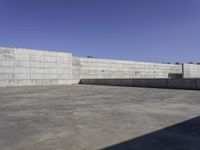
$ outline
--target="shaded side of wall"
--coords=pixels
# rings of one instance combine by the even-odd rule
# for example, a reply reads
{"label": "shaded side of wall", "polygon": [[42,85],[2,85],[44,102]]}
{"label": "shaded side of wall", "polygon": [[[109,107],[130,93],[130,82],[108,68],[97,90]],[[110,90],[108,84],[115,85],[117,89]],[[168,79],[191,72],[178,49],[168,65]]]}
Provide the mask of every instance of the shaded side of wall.
{"label": "shaded side of wall", "polygon": [[196,90],[200,90],[200,79],[81,79],[80,83],[82,84],[99,85],[105,85],[118,86],[122,86],[139,87],[143,87],[160,88],[177,89],[183,89]]}
{"label": "shaded side of wall", "polygon": [[159,78],[168,78],[169,74],[182,74],[182,67],[181,65],[169,64],[149,63],[142,62],[128,61],[113,60],[105,59],[82,58],[81,58],[80,59],[80,79],[93,79],[98,78],[96,79],[109,78]]}
{"label": "shaded side of wall", "polygon": [[200,65],[194,64],[183,64],[183,70],[184,78],[200,78]]}
{"label": "shaded side of wall", "polygon": [[67,84],[71,84],[71,78],[72,72],[71,74],[72,66],[72,54],[68,53],[55,52],[35,50],[16,48],[14,48],[0,47],[0,86],[8,86],[31,85],[52,85]]}

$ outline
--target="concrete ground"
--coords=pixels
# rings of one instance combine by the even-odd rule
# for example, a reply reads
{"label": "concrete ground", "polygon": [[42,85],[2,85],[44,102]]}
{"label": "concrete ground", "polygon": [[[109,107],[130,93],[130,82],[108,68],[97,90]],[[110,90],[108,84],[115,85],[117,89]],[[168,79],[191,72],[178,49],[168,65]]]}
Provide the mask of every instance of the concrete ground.
{"label": "concrete ground", "polygon": [[197,150],[200,146],[200,121],[199,117],[200,113],[200,91],[195,91],[141,88],[106,86],[84,85],[75,85],[71,86],[21,87],[5,87],[0,88],[0,150],[86,150],[103,149],[108,150],[113,149],[129,149],[140,150],[144,149],[153,150]]}

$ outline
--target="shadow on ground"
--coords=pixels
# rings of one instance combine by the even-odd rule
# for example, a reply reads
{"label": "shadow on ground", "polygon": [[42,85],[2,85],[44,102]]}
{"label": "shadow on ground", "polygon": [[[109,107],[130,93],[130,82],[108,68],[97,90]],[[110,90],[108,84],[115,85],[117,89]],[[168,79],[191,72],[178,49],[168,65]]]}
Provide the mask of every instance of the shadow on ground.
{"label": "shadow on ground", "polygon": [[200,117],[196,117],[196,118],[191,119],[175,125],[156,131],[137,138],[132,139],[103,149],[104,150],[199,150],[200,148]]}

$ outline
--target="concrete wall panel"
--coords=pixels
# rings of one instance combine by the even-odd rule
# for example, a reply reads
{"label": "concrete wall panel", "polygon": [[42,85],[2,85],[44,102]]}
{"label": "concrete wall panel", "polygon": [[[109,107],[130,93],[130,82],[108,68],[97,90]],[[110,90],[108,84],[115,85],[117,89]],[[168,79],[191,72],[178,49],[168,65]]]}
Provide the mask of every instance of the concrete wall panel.
{"label": "concrete wall panel", "polygon": [[[0,47],[0,86],[6,86],[29,85],[37,85],[66,84],[70,84],[71,77],[72,55],[68,53],[36,50],[28,49],[14,48]],[[59,83],[58,80],[62,80]]]}

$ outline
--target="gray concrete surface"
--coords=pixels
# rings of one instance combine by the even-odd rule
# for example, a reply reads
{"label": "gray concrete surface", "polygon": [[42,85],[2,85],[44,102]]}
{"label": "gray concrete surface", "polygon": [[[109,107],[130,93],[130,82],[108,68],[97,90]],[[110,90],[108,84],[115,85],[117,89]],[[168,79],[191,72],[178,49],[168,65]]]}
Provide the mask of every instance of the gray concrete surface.
{"label": "gray concrete surface", "polygon": [[[112,149],[161,150],[198,150],[200,146],[199,144],[200,138],[200,120],[192,118],[200,116],[200,92],[196,91],[140,88],[107,86],[83,85],[72,85],[68,86],[54,86],[32,87],[0,87],[0,150],[79,150]],[[189,121],[189,125],[181,122],[193,119]],[[172,126],[178,123],[183,124],[177,127]],[[173,128],[168,129],[169,125]],[[163,130],[166,132],[158,132]],[[143,142],[137,142],[139,137],[139,141]]]}

